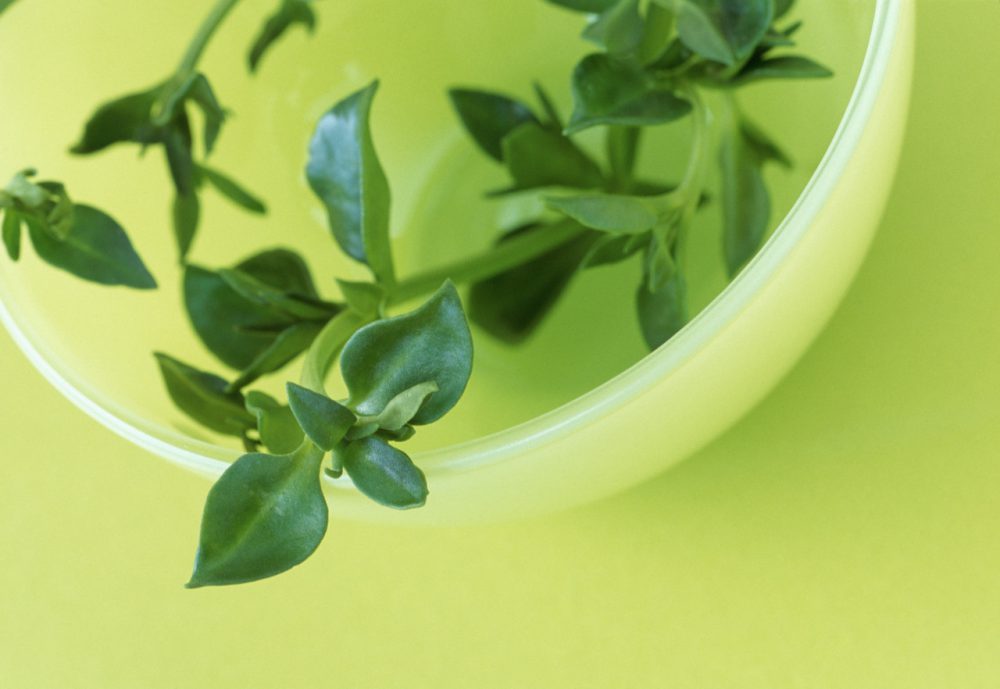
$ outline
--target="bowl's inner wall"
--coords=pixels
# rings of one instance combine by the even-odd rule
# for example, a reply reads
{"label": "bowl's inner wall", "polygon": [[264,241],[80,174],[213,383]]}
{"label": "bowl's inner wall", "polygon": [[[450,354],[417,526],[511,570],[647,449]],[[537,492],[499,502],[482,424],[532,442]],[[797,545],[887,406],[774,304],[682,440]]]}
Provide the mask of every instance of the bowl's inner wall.
{"label": "bowl's inner wall", "polygon": [[[243,69],[245,46],[259,25],[261,7],[241,6],[214,45],[204,64],[224,104],[235,111],[212,161],[266,197],[272,211],[263,219],[247,216],[206,193],[203,225],[192,258],[207,266],[227,265],[261,248],[282,245],[299,248],[310,261],[319,289],[333,298],[333,276],[363,277],[365,271],[340,259],[302,174],[307,141],[317,118],[337,100],[378,76],[382,81],[374,118],[376,142],[394,190],[393,224],[402,273],[488,247],[498,226],[510,226],[528,202],[484,202],[481,191],[505,186],[504,174],[484,159],[462,135],[444,93],[452,85],[479,86],[530,98],[532,81],[540,80],[568,114],[568,77],[574,63],[591,49],[578,38],[581,19],[539,0],[466,4],[443,0],[322,3],[320,29],[311,40],[298,31],[270,54],[258,78],[250,78]],[[166,397],[151,352],[162,350],[198,366],[227,374],[196,341],[180,305],[180,277],[168,222],[169,184],[158,150],[142,160],[127,146],[84,160],[65,154],[92,107],[113,96],[149,85],[169,73],[205,9],[205,2],[91,3],[85,9],[69,0],[46,3],[27,3],[5,16],[0,53],[0,98],[4,98],[0,150],[5,175],[28,165],[67,183],[74,197],[109,210],[124,224],[161,285],[155,294],[96,287],[44,266],[28,250],[19,265],[0,258],[0,296],[34,346],[79,389],[122,415],[166,436],[179,430],[195,438],[214,439],[177,412]],[[415,438],[415,448],[439,447],[509,427],[558,406],[624,370],[644,354],[632,307],[639,267],[631,264],[586,274],[530,344],[515,351],[479,336],[475,376],[465,399],[447,420]],[[782,143],[798,164],[792,172],[771,170],[776,223],[792,204],[820,160],[842,116],[864,56],[874,3],[801,0],[797,14],[806,20],[800,48],[835,69],[838,78],[823,83],[755,85],[741,97],[747,111]],[[723,286],[716,212],[710,209],[693,235],[690,266],[699,274],[690,295],[694,309],[707,305]],[[666,127],[640,165],[648,176],[675,181],[686,162],[686,125]],[[293,367],[265,388],[274,391],[298,373]],[[37,74],[61,75],[58,80],[38,81]]]}

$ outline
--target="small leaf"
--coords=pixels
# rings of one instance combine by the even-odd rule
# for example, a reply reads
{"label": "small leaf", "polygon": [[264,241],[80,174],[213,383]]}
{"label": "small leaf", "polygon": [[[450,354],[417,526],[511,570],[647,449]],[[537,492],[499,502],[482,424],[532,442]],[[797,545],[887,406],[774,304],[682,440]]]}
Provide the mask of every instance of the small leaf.
{"label": "small leaf", "polygon": [[603,194],[588,194],[570,197],[548,197],[545,203],[552,209],[562,213],[584,226],[595,230],[617,234],[638,234],[649,230],[657,224],[660,216],[654,205],[647,200],[639,197]]}
{"label": "small leaf", "polygon": [[646,279],[640,286],[637,295],[637,306],[642,334],[650,350],[654,350],[666,342],[684,327],[687,321],[686,304],[686,285],[683,275],[675,270],[673,276],[654,292],[649,290]]}
{"label": "small leaf", "polygon": [[322,324],[315,322],[302,322],[291,326],[280,333],[270,346],[262,352],[258,356],[228,387],[229,391],[239,390],[251,384],[263,376],[280,370],[309,348],[311,344],[322,328]]}
{"label": "small leaf", "polygon": [[773,0],[774,8],[774,20],[782,19],[792,8],[796,0]]}
{"label": "small leaf", "polygon": [[790,55],[751,61],[746,66],[732,82],[738,85],[743,85],[753,82],[772,79],[794,79],[827,78],[833,76],[833,72],[826,67],[808,58]]}
{"label": "small leaf", "polygon": [[113,218],[99,210],[85,205],[76,205],[74,211],[74,222],[68,236],[62,240],[56,239],[33,223],[29,223],[29,235],[37,254],[46,262],[86,280],[107,285],[120,285],[141,289],[151,289],[156,287],[156,283],[135,251],[125,232]]}
{"label": "small leaf", "polygon": [[264,393],[257,391],[253,391],[246,394],[245,403],[246,409],[257,418],[257,426],[261,441],[272,454],[288,454],[294,452],[302,443],[305,437],[294,416],[289,406],[278,403],[275,399]]}
{"label": "small leaf", "polygon": [[447,281],[424,305],[405,315],[379,321],[360,329],[345,345],[341,358],[342,375],[350,393],[350,405],[361,415],[372,416],[380,414],[395,397],[417,385],[431,381],[437,384],[439,391],[427,399],[410,422],[415,425],[429,424],[442,416],[453,407],[464,391],[471,373],[473,344],[461,302],[454,285]]}
{"label": "small leaf", "polygon": [[311,320],[327,320],[339,311],[339,306],[325,303],[318,299],[299,296],[275,288],[251,275],[236,269],[222,269],[217,272],[233,289],[249,301],[268,307],[294,319]]}
{"label": "small leaf", "polygon": [[172,217],[174,233],[179,255],[182,261],[186,258],[189,252],[198,228],[200,217],[200,201],[196,191],[185,194],[175,194],[172,207]]}
{"label": "small leaf", "polygon": [[500,94],[468,89],[456,89],[448,91],[452,103],[466,129],[483,151],[498,161],[503,161],[502,140],[524,123],[540,123],[530,109],[521,102]]}
{"label": "small leaf", "polygon": [[384,410],[377,415],[377,423],[380,429],[395,433],[407,426],[420,410],[430,396],[437,392],[439,388],[435,382],[425,382],[404,391],[391,400]]}
{"label": "small leaf", "polygon": [[722,175],[722,200],[724,224],[723,236],[727,270],[730,276],[735,276],[760,248],[769,225],[771,212],[771,199],[763,176],[762,167],[768,159],[764,154],[774,145],[766,145],[758,130],[740,124],[731,128],[724,134],[720,155]]}
{"label": "small leaf", "polygon": [[148,90],[128,95],[100,106],[87,122],[79,142],[71,149],[72,153],[81,155],[99,152],[114,144],[127,142],[148,145],[158,141],[159,131],[152,121],[152,109],[159,96],[162,87],[158,86]]}
{"label": "small leaf", "polygon": [[639,0],[619,0],[614,5],[605,10],[590,23],[583,34],[584,38],[603,48],[610,54],[616,57],[632,56],[638,49],[644,37],[644,23],[639,11]]}
{"label": "small leaf", "polygon": [[267,211],[266,205],[257,197],[247,190],[234,180],[219,171],[203,165],[198,165],[197,169],[200,177],[211,184],[220,194],[235,204],[252,213],[264,215]]}
{"label": "small leaf", "polygon": [[337,279],[337,283],[344,299],[349,307],[361,316],[374,316],[382,312],[387,297],[385,290],[375,283],[355,282]]}
{"label": "small leaf", "polygon": [[311,0],[283,0],[278,10],[266,20],[252,46],[248,56],[249,68],[251,72],[256,72],[265,53],[295,24],[302,24],[311,34],[316,28],[316,16],[311,6]]}
{"label": "small leaf", "polygon": [[279,574],[299,564],[311,555],[324,537],[328,524],[328,508],[320,485],[319,474],[323,453],[314,448],[306,448],[292,455],[247,454],[231,465],[209,492],[202,521],[199,547],[194,572],[186,587],[246,583]]}
{"label": "small leaf", "polygon": [[367,496],[382,505],[397,509],[409,509],[424,506],[428,493],[427,484],[423,473],[405,453],[391,446],[377,435],[350,442],[344,449],[340,451],[344,468],[358,489]]}
{"label": "small leaf", "polygon": [[197,73],[189,76],[184,81],[168,86],[163,99],[163,106],[153,122],[160,127],[167,127],[181,119],[186,119],[185,106],[189,102],[199,106],[204,118],[204,147],[206,156],[211,153],[226,118],[226,113],[217,99],[205,74]]}
{"label": "small leaf", "polygon": [[14,210],[8,208],[5,212],[2,230],[2,236],[5,247],[10,258],[14,261],[19,260],[21,247],[21,220]]}
{"label": "small leaf", "polygon": [[567,129],[567,133],[575,133],[597,125],[650,126],[670,122],[686,116],[691,110],[691,103],[676,96],[673,92],[658,85],[652,77],[634,64],[618,60],[603,54],[593,54],[583,59],[574,72],[573,79],[573,89],[575,108]]}
{"label": "small leaf", "polygon": [[378,279],[392,284],[394,277],[389,238],[390,194],[389,185],[374,148],[369,122],[372,102],[378,86],[376,82],[339,103],[320,120],[310,146],[307,176],[311,187],[324,204],[328,213],[330,226],[335,238],[343,250],[357,260],[368,264]]}
{"label": "small leaf", "polygon": [[323,395],[293,383],[288,383],[287,390],[290,406],[299,425],[310,439],[319,447],[325,451],[331,451],[340,443],[357,420],[355,414],[342,405]]}
{"label": "small leaf", "polygon": [[[682,41],[692,50],[703,57],[729,66],[749,57],[772,23],[773,15],[772,0],[669,0],[678,3],[678,15],[677,30]],[[668,0],[659,0],[662,5]]]}
{"label": "small leaf", "polygon": [[196,168],[192,151],[192,141],[189,121],[186,115],[182,115],[177,121],[166,128],[163,133],[162,141],[167,162],[176,191],[180,194],[190,194],[195,192],[196,182]]}
{"label": "small leaf", "polygon": [[603,183],[603,176],[597,164],[567,137],[534,123],[529,123],[520,126],[503,140],[503,158],[514,181],[513,190],[517,191],[556,186],[586,189],[598,187]]}
{"label": "small leaf", "polygon": [[176,406],[189,417],[208,428],[223,434],[244,437],[246,432],[256,427],[256,419],[246,410],[244,397],[239,392],[227,392],[227,382],[218,376],[196,369],[162,353],[155,353],[156,358],[169,394]]}
{"label": "small leaf", "polygon": [[[469,314],[474,323],[498,339],[513,344],[521,342],[533,332],[556,304],[583,265],[601,235],[594,233],[584,233],[533,260],[481,282],[473,284],[469,294]],[[530,232],[546,232],[545,226],[528,226],[507,234],[500,242],[508,241]]]}

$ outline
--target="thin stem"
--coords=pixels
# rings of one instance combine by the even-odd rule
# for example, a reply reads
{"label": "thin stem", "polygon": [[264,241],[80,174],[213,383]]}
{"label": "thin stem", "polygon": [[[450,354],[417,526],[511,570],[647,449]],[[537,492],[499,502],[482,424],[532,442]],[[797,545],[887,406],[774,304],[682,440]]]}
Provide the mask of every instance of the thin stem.
{"label": "thin stem", "polygon": [[397,284],[389,298],[389,304],[398,304],[434,292],[448,279],[458,284],[476,282],[487,279],[539,257],[574,238],[585,230],[573,220],[564,220],[544,228],[507,241],[485,253],[436,269],[416,275]]}
{"label": "thin stem", "polygon": [[241,0],[217,0],[215,5],[200,26],[182,60],[178,69],[178,74],[186,75],[194,72],[201,58],[212,38],[232,9],[238,4]]}
{"label": "thin stem", "polygon": [[690,87],[685,90],[694,107],[693,122],[692,152],[684,178],[675,193],[682,202],[678,212],[674,253],[680,263],[686,254],[688,228],[691,220],[699,206],[708,175],[712,144],[711,128],[715,119],[696,88]]}
{"label": "thin stem", "polygon": [[315,338],[306,355],[300,380],[303,386],[317,393],[325,394],[325,380],[332,364],[346,343],[355,332],[370,322],[370,319],[360,315],[352,310],[348,309],[331,319]]}

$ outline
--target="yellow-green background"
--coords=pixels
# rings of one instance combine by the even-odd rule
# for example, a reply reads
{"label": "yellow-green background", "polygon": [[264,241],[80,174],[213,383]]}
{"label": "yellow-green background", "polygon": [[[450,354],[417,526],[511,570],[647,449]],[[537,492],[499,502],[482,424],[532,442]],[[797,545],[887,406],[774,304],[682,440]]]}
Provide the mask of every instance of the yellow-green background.
{"label": "yellow-green background", "polygon": [[913,113],[898,180],[881,233],[844,306],[798,367],[760,407],[718,441],[664,476],[615,499],[554,517],[497,528],[407,529],[333,522],[327,543],[307,565],[276,580],[242,589],[183,591],[207,482],[148,456],[82,415],[43,381],[4,335],[0,338],[0,685],[3,689],[348,688],[426,687],[527,688],[643,687],[772,689],[993,688],[1000,686],[1000,127],[999,4],[992,0],[922,0]]}

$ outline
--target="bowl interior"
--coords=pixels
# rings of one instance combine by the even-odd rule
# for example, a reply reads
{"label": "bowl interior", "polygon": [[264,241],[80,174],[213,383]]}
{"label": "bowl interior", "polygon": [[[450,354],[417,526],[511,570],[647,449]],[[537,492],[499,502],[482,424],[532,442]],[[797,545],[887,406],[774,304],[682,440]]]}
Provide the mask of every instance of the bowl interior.
{"label": "bowl interior", "polygon": [[[322,3],[320,28],[312,38],[296,32],[270,55],[257,79],[245,74],[242,55],[261,18],[251,6],[240,9],[212,47],[204,65],[225,105],[235,112],[212,162],[262,194],[271,205],[268,218],[249,217],[214,198],[206,198],[203,226],[192,257],[206,266],[228,265],[257,250],[274,246],[293,246],[306,256],[322,293],[334,297],[333,276],[362,278],[365,271],[339,257],[302,174],[307,141],[317,118],[336,101],[378,76],[382,81],[374,116],[376,143],[394,189],[393,228],[401,273],[427,267],[490,245],[498,227],[508,227],[534,206],[530,197],[490,203],[481,192],[504,186],[505,176],[476,152],[461,132],[444,94],[453,85],[477,86],[530,98],[532,81],[542,82],[565,112],[569,109],[568,76],[574,63],[591,49],[579,38],[580,18],[540,0],[466,4],[443,0]],[[208,370],[225,371],[197,342],[181,308],[179,271],[168,223],[168,178],[157,152],[140,161],[134,148],[123,147],[89,159],[72,158],[65,153],[92,107],[111,97],[148,86],[169,73],[205,9],[202,1],[80,4],[65,0],[23,4],[0,22],[0,81],[5,108],[0,157],[12,171],[29,165],[66,182],[75,198],[109,209],[127,229],[161,285],[155,294],[94,287],[44,266],[29,252],[17,266],[0,260],[0,297],[19,336],[47,375],[78,402],[121,431],[135,429],[161,452],[182,451],[210,457],[232,457],[239,449],[188,422],[167,400],[151,352],[164,351]],[[589,273],[575,283],[550,320],[527,345],[516,350],[479,336],[474,379],[464,400],[445,421],[417,435],[413,448],[430,451],[506,431],[554,410],[629,369],[645,355],[631,306],[639,268],[629,264]],[[844,112],[865,55],[876,2],[800,1],[796,13],[805,20],[800,49],[835,69],[836,79],[809,84],[766,84],[748,89],[742,98],[746,110],[781,142],[797,163],[793,171],[770,170],[775,226],[795,201],[824,154]],[[691,293],[693,311],[709,306],[725,285],[720,258],[717,212],[710,208],[693,234],[692,268],[699,276]],[[675,181],[684,165],[686,125],[665,127],[640,165],[651,176]],[[298,372],[292,367],[261,389],[278,390]],[[40,87],[32,74],[61,74],[58,84]]]}

